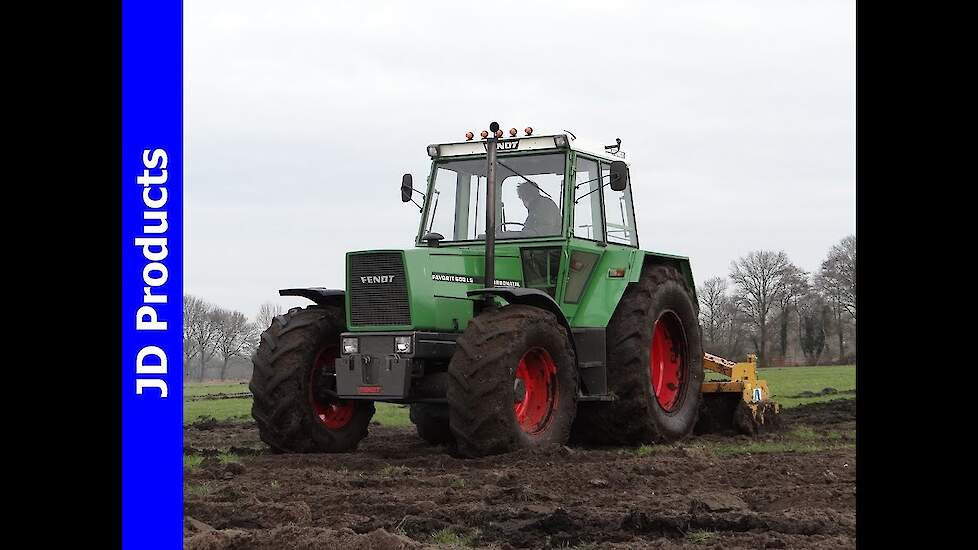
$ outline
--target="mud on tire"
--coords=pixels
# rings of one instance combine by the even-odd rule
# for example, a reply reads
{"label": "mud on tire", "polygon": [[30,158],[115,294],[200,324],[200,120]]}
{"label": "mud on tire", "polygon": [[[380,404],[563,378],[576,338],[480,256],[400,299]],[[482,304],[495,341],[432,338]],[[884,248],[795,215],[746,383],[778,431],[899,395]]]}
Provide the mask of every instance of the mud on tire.
{"label": "mud on tire", "polygon": [[[574,426],[572,438],[575,442],[589,444],[625,445],[674,441],[689,435],[696,424],[702,397],[700,392],[703,379],[701,332],[692,294],[680,272],[673,267],[645,265],[639,281],[626,289],[607,328],[607,376],[609,389],[618,399],[608,403],[581,403]],[[653,389],[651,360],[655,327],[663,327],[672,337],[669,347],[659,347],[674,359],[679,356],[678,381],[671,390],[662,388],[670,386],[659,381],[660,395]]]}
{"label": "mud on tire", "polygon": [[503,453],[520,448],[567,443],[576,410],[578,379],[571,336],[552,313],[527,305],[509,305],[480,314],[471,320],[463,334],[458,338],[456,351],[449,365],[447,394],[451,430],[460,455],[474,457]]}
{"label": "mud on tire", "polygon": [[448,406],[428,403],[412,403],[410,407],[410,421],[415,424],[419,436],[430,444],[435,445],[449,444],[454,441],[449,424],[449,411]]}
{"label": "mud on tire", "polygon": [[312,306],[305,308],[293,308],[288,313],[275,317],[270,327],[262,333],[259,346],[253,355],[254,370],[249,387],[253,395],[252,415],[256,421],[261,439],[276,452],[340,452],[353,450],[367,434],[367,428],[375,409],[371,401],[340,401],[335,395],[335,378],[327,374],[333,366],[333,359],[339,356],[340,333],[346,328],[341,308],[329,306]]}

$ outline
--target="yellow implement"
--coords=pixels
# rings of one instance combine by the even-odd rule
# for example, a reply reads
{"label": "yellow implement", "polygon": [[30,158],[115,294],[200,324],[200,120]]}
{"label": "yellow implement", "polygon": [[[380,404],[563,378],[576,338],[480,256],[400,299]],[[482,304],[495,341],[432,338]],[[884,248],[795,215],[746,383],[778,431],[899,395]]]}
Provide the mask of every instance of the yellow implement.
{"label": "yellow implement", "polygon": [[737,363],[705,352],[703,365],[705,370],[713,371],[727,378],[727,380],[704,381],[701,388],[703,395],[703,405],[696,431],[700,433],[714,432],[735,429],[751,436],[779,424],[780,405],[770,399],[770,394],[766,381],[758,379],[754,354],[749,355],[747,362]]}

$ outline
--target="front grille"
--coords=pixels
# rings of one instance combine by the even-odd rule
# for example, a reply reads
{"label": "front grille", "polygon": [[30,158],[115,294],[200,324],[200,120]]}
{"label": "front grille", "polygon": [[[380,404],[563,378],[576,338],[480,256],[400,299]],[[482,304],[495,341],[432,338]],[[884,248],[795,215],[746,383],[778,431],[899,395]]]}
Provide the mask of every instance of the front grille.
{"label": "front grille", "polygon": [[348,292],[350,299],[351,325],[410,325],[411,321],[407,286],[402,254],[398,252],[384,252],[380,253],[358,254],[349,255],[349,269]]}

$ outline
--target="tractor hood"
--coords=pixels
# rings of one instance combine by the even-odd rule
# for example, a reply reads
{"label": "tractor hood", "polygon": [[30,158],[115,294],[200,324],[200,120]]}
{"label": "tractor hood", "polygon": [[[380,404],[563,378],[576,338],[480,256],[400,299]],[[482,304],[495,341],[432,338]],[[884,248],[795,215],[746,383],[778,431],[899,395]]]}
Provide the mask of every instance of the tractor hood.
{"label": "tractor hood", "polygon": [[[349,252],[346,258],[347,287],[346,291],[347,325],[349,331],[418,330],[434,330],[446,332],[459,332],[464,330],[473,313],[473,299],[466,295],[467,291],[487,286],[484,281],[485,253],[483,245],[459,247],[439,247],[402,250],[380,250]],[[520,249],[515,246],[497,245],[495,254],[496,286],[524,287]]]}

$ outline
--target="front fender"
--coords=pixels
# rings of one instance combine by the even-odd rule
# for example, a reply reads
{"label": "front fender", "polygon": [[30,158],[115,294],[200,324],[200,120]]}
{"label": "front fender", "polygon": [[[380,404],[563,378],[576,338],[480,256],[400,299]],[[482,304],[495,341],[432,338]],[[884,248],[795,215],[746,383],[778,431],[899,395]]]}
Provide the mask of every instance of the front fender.
{"label": "front fender", "polygon": [[321,306],[335,306],[341,309],[345,308],[345,291],[338,289],[332,289],[321,287],[310,287],[306,288],[301,288],[279,289],[279,296],[298,296],[306,298]]}
{"label": "front fender", "polygon": [[575,361],[577,361],[577,349],[574,334],[568,321],[556,301],[547,293],[538,289],[518,287],[510,288],[498,287],[470,290],[466,292],[467,296],[483,296],[487,295],[498,296],[510,304],[521,304],[537,307],[553,313],[566,329],[575,353]]}

